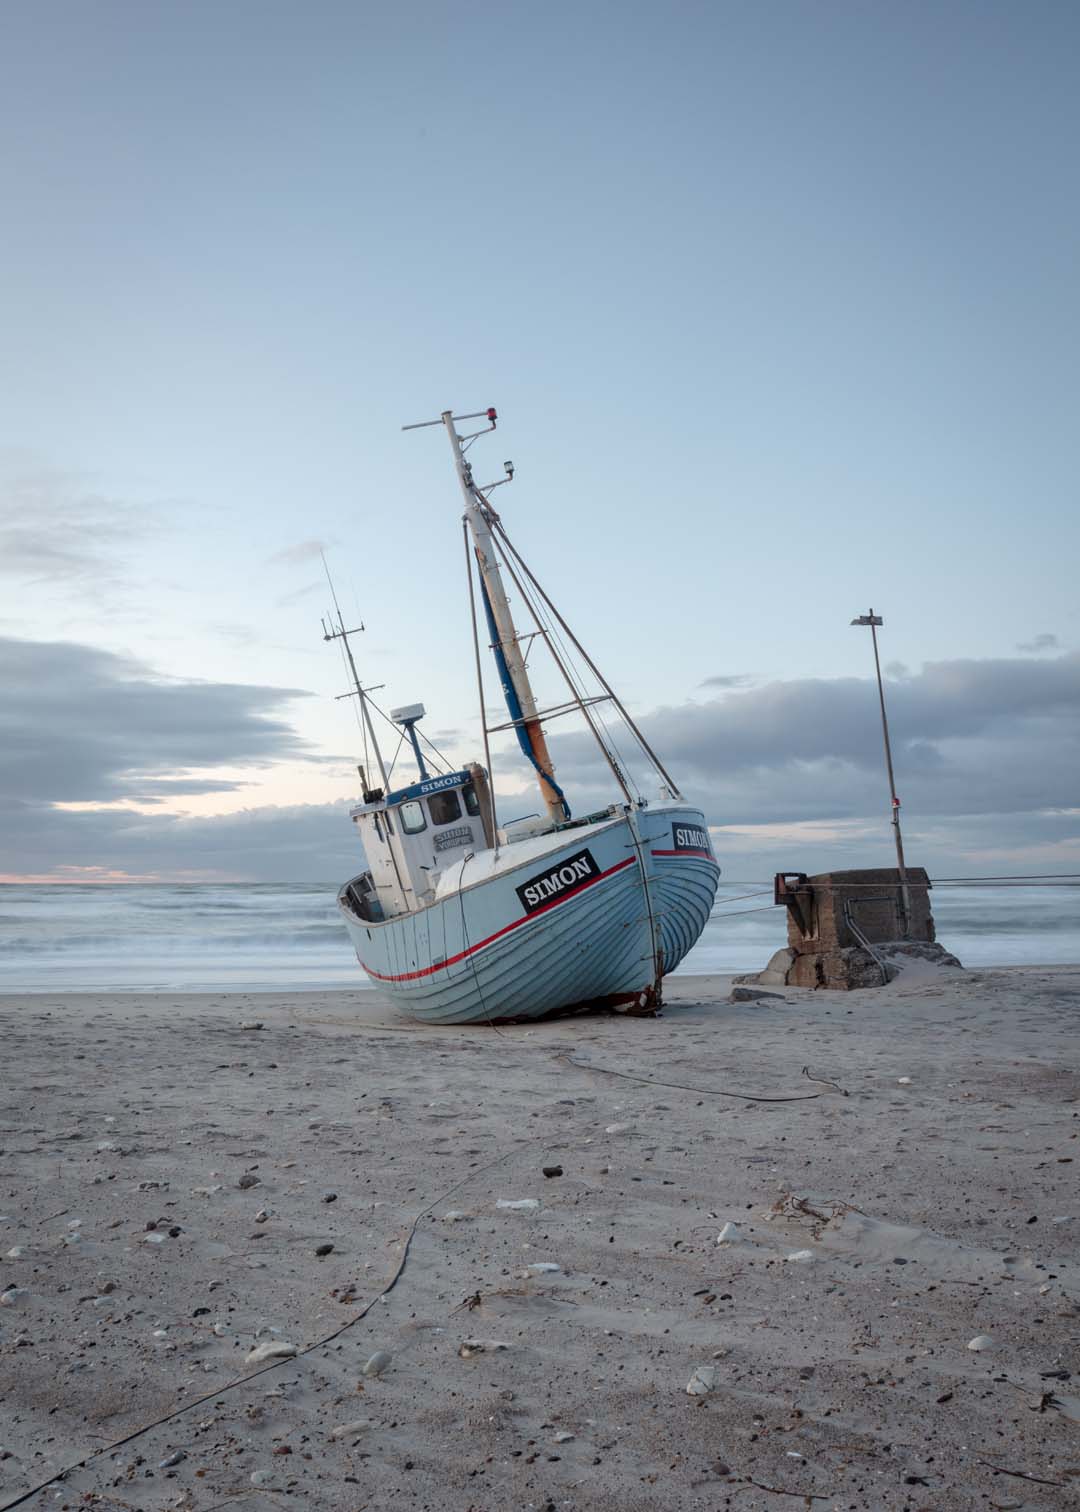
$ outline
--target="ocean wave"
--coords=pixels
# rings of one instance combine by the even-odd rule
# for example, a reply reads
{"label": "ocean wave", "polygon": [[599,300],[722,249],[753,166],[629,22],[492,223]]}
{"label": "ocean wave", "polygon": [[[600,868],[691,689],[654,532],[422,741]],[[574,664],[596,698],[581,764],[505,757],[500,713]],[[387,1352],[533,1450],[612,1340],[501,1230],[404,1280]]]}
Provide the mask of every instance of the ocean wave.
{"label": "ocean wave", "polygon": [[[270,990],[275,986],[364,986],[343,926],[339,920],[331,884],[206,884],[3,886],[0,892],[0,987],[6,990],[154,990]],[[939,939],[969,966],[1080,961],[1080,893],[1063,888],[1041,890],[945,888],[931,897]],[[786,942],[786,912],[772,907],[762,883],[726,881],[700,942],[680,968],[681,972],[757,970]]]}

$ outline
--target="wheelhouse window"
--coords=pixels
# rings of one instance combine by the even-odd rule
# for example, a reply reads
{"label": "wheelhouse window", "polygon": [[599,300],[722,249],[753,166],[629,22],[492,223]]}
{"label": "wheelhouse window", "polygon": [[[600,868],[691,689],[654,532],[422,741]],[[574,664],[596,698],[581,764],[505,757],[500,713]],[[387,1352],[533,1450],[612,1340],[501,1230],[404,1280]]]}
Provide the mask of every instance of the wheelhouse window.
{"label": "wheelhouse window", "polygon": [[411,800],[401,804],[398,811],[404,833],[411,835],[420,833],[427,828],[423,805],[417,800]]}
{"label": "wheelhouse window", "polygon": [[466,813],[471,816],[476,817],[480,815],[480,805],[474,787],[472,783],[467,783],[462,790],[462,795],[464,799]]}
{"label": "wheelhouse window", "polygon": [[435,826],[445,825],[461,818],[461,808],[457,791],[452,790],[436,793],[430,796],[428,804],[432,821]]}

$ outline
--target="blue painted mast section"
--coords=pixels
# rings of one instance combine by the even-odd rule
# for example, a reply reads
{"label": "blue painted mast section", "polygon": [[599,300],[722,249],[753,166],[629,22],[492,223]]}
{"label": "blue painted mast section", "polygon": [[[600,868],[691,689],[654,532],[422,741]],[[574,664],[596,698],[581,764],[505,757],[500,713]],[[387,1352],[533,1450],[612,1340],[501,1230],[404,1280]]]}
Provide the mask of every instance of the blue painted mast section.
{"label": "blue painted mast section", "polygon": [[[485,613],[491,634],[492,647],[509,710],[523,751],[536,771],[544,804],[553,823],[563,822],[571,814],[564,795],[553,779],[554,770],[503,582],[489,518],[489,506],[474,482],[471,468],[464,458],[463,445],[475,438],[458,436],[451,410],[440,416],[451,442],[457,474],[465,502],[465,515],[472,538],[483,594]],[[484,415],[493,431],[497,420],[495,409],[489,409]],[[477,415],[457,418],[481,418]]]}
{"label": "blue painted mast section", "polygon": [[561,801],[564,819],[570,819],[571,811],[562,789],[555,780],[552,772],[542,766],[533,748],[525,724],[520,701],[501,646],[485,580],[482,574],[480,580],[481,594],[493,652],[508,711],[512,720],[520,748],[537,773]]}

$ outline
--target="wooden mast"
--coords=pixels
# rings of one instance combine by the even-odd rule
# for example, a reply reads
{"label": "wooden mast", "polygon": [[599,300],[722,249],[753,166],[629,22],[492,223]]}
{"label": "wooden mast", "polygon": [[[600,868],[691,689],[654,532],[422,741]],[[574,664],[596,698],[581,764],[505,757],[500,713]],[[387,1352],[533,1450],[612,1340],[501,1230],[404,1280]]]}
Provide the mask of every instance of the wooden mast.
{"label": "wooden mast", "polygon": [[[465,501],[466,518],[472,538],[494,642],[493,646],[511,713],[521,732],[521,743],[536,769],[541,795],[553,822],[558,823],[569,817],[569,811],[561,791],[554,780],[554,770],[503,582],[488,518],[473,480],[471,468],[464,456],[451,411],[446,411],[440,416],[450,438],[456,470]],[[488,410],[487,415],[494,429],[495,413]]]}

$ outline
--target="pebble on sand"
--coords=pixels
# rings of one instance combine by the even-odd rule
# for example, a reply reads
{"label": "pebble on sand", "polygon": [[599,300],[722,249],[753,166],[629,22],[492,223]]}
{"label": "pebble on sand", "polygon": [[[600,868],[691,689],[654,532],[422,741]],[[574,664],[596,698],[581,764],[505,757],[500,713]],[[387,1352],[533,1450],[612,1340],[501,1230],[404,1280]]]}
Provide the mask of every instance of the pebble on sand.
{"label": "pebble on sand", "polygon": [[538,1210],[541,1204],[537,1198],[526,1198],[517,1200],[503,1199],[498,1199],[496,1203],[497,1209],[509,1211],[529,1211]]}
{"label": "pebble on sand", "polygon": [[971,1339],[967,1345],[968,1350],[976,1352],[980,1352],[988,1350],[995,1346],[995,1341],[991,1336],[984,1334],[980,1334]]}
{"label": "pebble on sand", "polygon": [[478,1354],[507,1350],[512,1347],[508,1342],[494,1339],[486,1339],[470,1338],[462,1341],[458,1352],[461,1358],[469,1358]]}
{"label": "pebble on sand", "polygon": [[245,1365],[257,1365],[273,1359],[282,1359],[295,1357],[299,1351],[296,1345],[286,1341],[273,1340],[258,1344],[245,1358]]}
{"label": "pebble on sand", "polygon": [[392,1356],[388,1351],[380,1350],[370,1356],[362,1368],[361,1373],[366,1377],[377,1377],[383,1373],[392,1362]]}
{"label": "pebble on sand", "polygon": [[739,1231],[737,1225],[732,1222],[726,1222],[723,1226],[718,1235],[716,1241],[717,1245],[733,1242],[738,1237]]}
{"label": "pebble on sand", "polygon": [[237,1181],[237,1187],[242,1190],[247,1190],[261,1184],[260,1180],[261,1179],[249,1172],[245,1172]]}
{"label": "pebble on sand", "polygon": [[366,1431],[370,1426],[370,1420],[362,1419],[343,1424],[332,1430],[331,1439],[337,1439],[350,1438],[358,1436]]}
{"label": "pebble on sand", "polygon": [[717,1372],[716,1367],[706,1365],[695,1368],[685,1389],[687,1394],[694,1396],[703,1396],[712,1391],[715,1385]]}
{"label": "pebble on sand", "polygon": [[813,1251],[806,1249],[790,1253],[785,1258],[786,1262],[805,1263],[815,1260],[815,1255]]}

